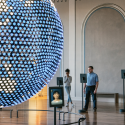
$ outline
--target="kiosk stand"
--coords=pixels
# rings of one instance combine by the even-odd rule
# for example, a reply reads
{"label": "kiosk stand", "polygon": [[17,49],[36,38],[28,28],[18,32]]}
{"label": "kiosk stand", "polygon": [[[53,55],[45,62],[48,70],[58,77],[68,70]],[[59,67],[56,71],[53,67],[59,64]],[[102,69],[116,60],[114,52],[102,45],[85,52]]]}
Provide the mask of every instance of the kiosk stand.
{"label": "kiosk stand", "polygon": [[[57,77],[57,86],[58,84],[60,88],[62,84],[63,86],[63,77]],[[59,113],[59,120],[61,120],[60,117],[60,110]],[[56,108],[62,108],[62,106],[58,107]]]}
{"label": "kiosk stand", "polygon": [[84,113],[86,111],[84,110],[83,109],[83,83],[87,83],[87,74],[80,74],[80,83],[82,83],[82,109],[78,111],[80,112],[78,113]]}
{"label": "kiosk stand", "polygon": [[63,77],[57,77],[57,85],[59,85],[59,88],[62,84],[63,86]]}
{"label": "kiosk stand", "polygon": [[54,107],[54,125],[56,125],[56,107]]}
{"label": "kiosk stand", "polygon": [[[50,107],[54,107],[54,125],[56,125],[56,107],[60,107],[64,106],[64,94],[63,87],[49,87],[49,103]],[[56,96],[55,94],[56,91]],[[60,115],[60,110],[59,113]]]}
{"label": "kiosk stand", "polygon": [[120,109],[120,112],[125,112],[125,100],[124,97],[125,99],[124,94],[124,84],[125,74],[125,70],[121,70],[121,76],[123,80],[123,109]]}

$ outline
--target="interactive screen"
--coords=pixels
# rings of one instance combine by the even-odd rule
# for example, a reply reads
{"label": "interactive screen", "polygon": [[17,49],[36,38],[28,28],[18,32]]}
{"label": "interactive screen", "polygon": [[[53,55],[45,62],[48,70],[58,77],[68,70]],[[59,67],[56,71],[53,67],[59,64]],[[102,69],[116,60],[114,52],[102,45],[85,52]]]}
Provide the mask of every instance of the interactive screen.
{"label": "interactive screen", "polygon": [[49,101],[50,107],[53,107],[64,106],[64,96],[63,87],[50,87],[49,90]]}

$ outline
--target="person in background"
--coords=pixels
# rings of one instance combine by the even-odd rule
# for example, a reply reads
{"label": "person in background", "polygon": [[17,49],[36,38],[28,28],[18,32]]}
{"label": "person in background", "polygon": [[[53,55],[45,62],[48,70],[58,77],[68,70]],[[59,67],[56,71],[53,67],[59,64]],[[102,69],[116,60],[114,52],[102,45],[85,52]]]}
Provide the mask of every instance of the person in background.
{"label": "person in background", "polygon": [[68,98],[66,106],[67,108],[69,106],[69,102],[71,102],[72,107],[74,107],[74,103],[73,105],[71,97],[70,95],[71,87],[72,78],[73,77],[69,76],[70,71],[71,70],[67,69],[64,71],[66,72],[66,76],[64,76],[65,89],[67,93],[68,97]]}
{"label": "person in background", "polygon": [[93,109],[95,113],[97,108],[96,103],[96,95],[99,82],[98,75],[97,74],[93,72],[93,66],[89,66],[88,68],[87,79],[87,83],[84,83],[84,94],[86,91],[86,97],[84,110],[87,112],[89,103],[90,93],[92,94],[93,102]]}

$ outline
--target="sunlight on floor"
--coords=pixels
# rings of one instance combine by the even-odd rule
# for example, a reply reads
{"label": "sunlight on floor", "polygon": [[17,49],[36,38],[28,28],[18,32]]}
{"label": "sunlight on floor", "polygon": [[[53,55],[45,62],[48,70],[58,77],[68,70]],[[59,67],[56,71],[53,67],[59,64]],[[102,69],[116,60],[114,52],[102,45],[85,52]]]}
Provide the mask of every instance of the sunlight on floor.
{"label": "sunlight on floor", "polygon": [[[30,99],[29,100],[29,109],[42,109],[46,110],[47,108],[47,86],[43,89],[37,94]],[[40,121],[45,122],[46,124],[47,120],[47,112],[35,111],[32,112],[32,114],[30,110],[29,113],[29,121],[28,119],[29,123],[29,124],[33,124],[36,125],[40,124]]]}

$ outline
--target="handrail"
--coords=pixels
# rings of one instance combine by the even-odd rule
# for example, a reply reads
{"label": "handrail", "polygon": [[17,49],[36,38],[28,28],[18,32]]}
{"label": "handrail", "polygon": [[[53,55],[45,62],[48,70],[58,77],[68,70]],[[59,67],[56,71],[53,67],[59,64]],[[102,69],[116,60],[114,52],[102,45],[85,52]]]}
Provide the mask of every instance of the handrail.
{"label": "handrail", "polygon": [[13,109],[6,109],[0,108],[0,111],[10,111],[10,118],[12,118],[12,113]]}

